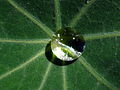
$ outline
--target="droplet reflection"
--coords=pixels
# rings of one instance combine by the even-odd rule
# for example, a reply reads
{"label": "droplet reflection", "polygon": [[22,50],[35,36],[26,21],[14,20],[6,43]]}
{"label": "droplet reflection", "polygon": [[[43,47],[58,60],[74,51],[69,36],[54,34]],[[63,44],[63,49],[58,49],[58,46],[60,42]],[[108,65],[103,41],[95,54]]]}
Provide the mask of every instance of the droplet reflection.
{"label": "droplet reflection", "polygon": [[67,28],[64,28],[60,30],[58,30],[55,34],[55,36],[53,36],[52,40],[48,43],[46,47],[45,54],[48,60],[53,63],[60,66],[67,65],[68,65],[74,62],[79,58],[83,51],[85,46],[85,41],[82,35],[79,35],[74,32],[70,27],[65,27]]}

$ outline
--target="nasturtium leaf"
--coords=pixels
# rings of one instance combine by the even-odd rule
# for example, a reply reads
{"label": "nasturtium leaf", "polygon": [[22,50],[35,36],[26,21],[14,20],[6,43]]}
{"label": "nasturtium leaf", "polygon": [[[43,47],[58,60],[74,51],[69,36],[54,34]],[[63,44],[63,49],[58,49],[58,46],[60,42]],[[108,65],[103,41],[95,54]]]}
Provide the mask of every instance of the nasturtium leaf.
{"label": "nasturtium leaf", "polygon": [[[119,90],[120,88],[120,5],[120,0],[88,0],[87,4],[85,0],[0,0],[0,90]],[[58,28],[69,27],[73,28],[77,34],[82,34],[85,39],[86,45],[85,51],[76,62],[70,65],[66,66],[57,66],[48,61],[45,55],[45,49],[46,45],[50,42],[51,38]]]}

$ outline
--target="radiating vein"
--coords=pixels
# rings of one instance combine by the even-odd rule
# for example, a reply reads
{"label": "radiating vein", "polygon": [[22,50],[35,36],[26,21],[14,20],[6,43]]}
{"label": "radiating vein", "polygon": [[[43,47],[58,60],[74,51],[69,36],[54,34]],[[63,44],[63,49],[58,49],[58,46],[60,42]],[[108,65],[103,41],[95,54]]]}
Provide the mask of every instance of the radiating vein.
{"label": "radiating vein", "polygon": [[89,8],[96,0],[90,0],[89,3],[85,4],[84,5],[78,13],[79,14],[75,15],[73,19],[71,20],[70,25],[71,27],[75,27],[80,19],[82,18],[82,16],[86,14]]}
{"label": "radiating vein", "polygon": [[95,70],[85,59],[85,58],[81,56],[79,59],[80,63],[94,76],[97,80],[109,88],[109,89],[114,90],[118,90],[118,88],[116,87],[108,81]]}
{"label": "radiating vein", "polygon": [[102,33],[90,34],[88,34],[84,35],[85,40],[92,40],[105,38],[116,37],[120,37],[120,31],[113,31],[115,32],[110,32]]}
{"label": "radiating vein", "polygon": [[40,50],[36,55],[32,57],[24,63],[22,64],[21,64],[13,69],[1,75],[0,76],[0,80],[6,77],[19,70],[30,64],[32,62],[37,58],[41,56],[43,53],[44,55],[44,50]]}
{"label": "radiating vein", "polygon": [[113,1],[107,0],[108,2],[113,4],[114,5],[119,9],[120,9],[119,5],[114,1],[112,0]]}
{"label": "radiating vein", "polygon": [[34,40],[22,39],[24,40],[20,39],[10,39],[0,38],[0,43],[14,43],[27,44],[39,44],[44,43],[42,44],[46,43],[45,44],[49,42],[51,40],[49,39],[36,39],[38,40],[34,39],[36,40],[32,39]]}
{"label": "radiating vein", "polygon": [[37,25],[45,32],[47,33],[45,34],[47,34],[51,37],[52,37],[54,33],[53,34],[52,30],[48,27],[35,17],[23,8],[19,6],[16,2],[12,0],[8,0],[9,3],[20,12],[23,14],[33,22]]}
{"label": "radiating vein", "polygon": [[54,0],[55,6],[55,14],[56,26],[56,30],[62,29],[61,28],[62,26],[61,17],[60,4],[59,0]]}
{"label": "radiating vein", "polygon": [[67,86],[66,73],[66,68],[68,68],[63,66],[62,68],[63,80],[63,90],[67,90]]}
{"label": "radiating vein", "polygon": [[42,80],[40,85],[38,89],[38,90],[42,90],[47,79],[52,66],[52,63],[49,63],[49,64],[43,77],[43,80]]}

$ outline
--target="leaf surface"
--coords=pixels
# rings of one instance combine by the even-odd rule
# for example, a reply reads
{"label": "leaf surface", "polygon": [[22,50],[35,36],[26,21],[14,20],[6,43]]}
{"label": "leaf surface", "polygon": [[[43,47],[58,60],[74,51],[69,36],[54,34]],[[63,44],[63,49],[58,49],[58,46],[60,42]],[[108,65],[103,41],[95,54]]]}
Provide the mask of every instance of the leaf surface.
{"label": "leaf surface", "polygon": [[[120,5],[119,7],[120,1],[118,0],[74,0],[70,1],[70,0],[14,0],[0,0],[0,89],[3,90],[119,90],[120,88],[120,45]],[[82,56],[74,63],[70,65],[64,67],[60,67],[52,64],[47,60],[44,54],[46,45],[50,40],[51,36],[53,35],[56,30],[66,26],[70,26],[74,28],[77,33],[81,34],[85,37],[86,41],[86,47],[84,52]]]}

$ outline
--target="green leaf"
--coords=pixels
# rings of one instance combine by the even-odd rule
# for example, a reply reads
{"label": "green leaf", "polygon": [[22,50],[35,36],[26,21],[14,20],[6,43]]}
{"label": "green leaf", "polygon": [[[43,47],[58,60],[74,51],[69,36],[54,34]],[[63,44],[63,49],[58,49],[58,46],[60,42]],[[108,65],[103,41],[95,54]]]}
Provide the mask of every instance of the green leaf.
{"label": "green leaf", "polygon": [[[0,0],[0,89],[3,90],[119,90],[120,88],[120,5],[120,0],[87,0],[89,1],[83,0],[48,0]],[[66,66],[57,66],[53,64],[47,60],[44,54],[46,45],[50,40],[56,30],[66,26],[70,26],[74,28],[76,32],[83,35],[86,41],[86,47],[84,52],[82,56],[74,63],[70,65]]]}

